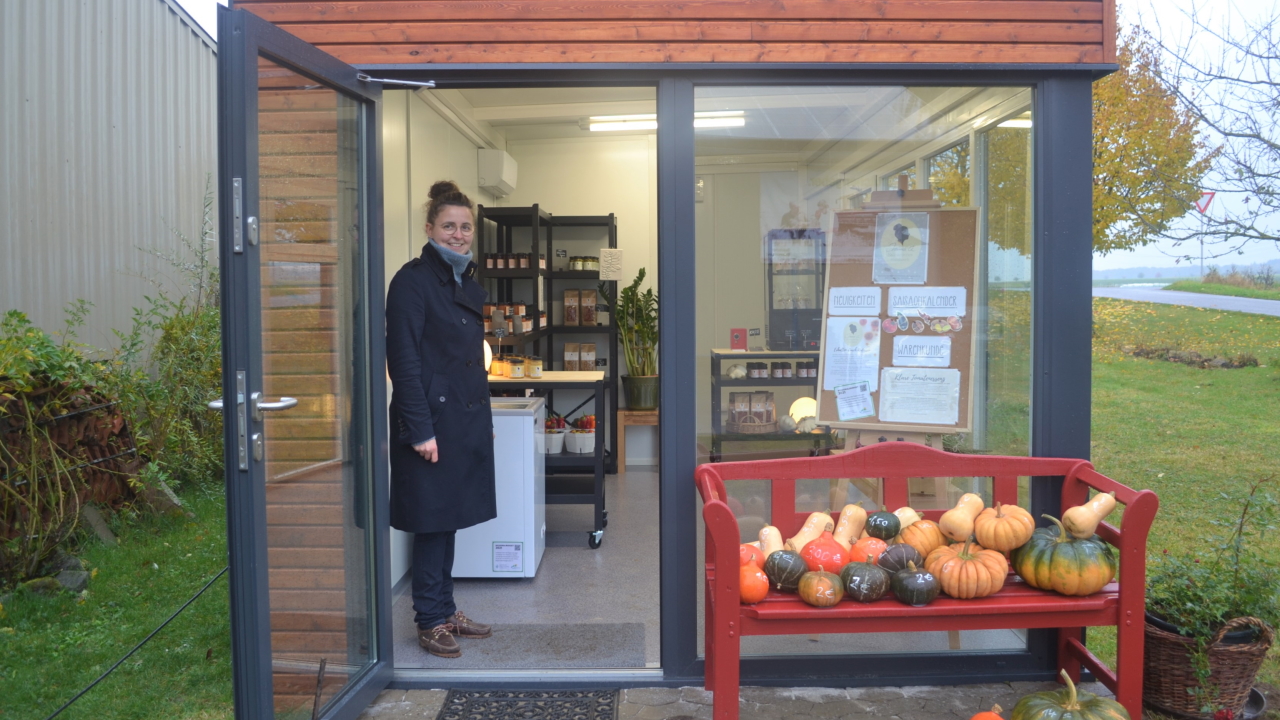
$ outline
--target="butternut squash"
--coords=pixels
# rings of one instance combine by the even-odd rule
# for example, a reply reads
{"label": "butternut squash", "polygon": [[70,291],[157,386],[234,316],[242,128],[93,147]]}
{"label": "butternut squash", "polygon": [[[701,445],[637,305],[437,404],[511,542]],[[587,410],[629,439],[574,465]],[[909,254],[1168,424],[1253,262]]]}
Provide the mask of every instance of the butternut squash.
{"label": "butternut squash", "polygon": [[833,535],[834,539],[848,551],[852,545],[856,541],[863,531],[867,517],[867,511],[858,504],[847,504],[842,510]]}
{"label": "butternut squash", "polygon": [[892,512],[899,518],[901,528],[906,528],[923,519],[913,508],[904,506]]}
{"label": "butternut squash", "polygon": [[1097,526],[1116,508],[1115,492],[1097,494],[1083,505],[1071,508],[1064,512],[1062,518],[1062,524],[1073,537],[1080,539],[1086,539],[1092,537],[1096,532]]}
{"label": "butternut squash", "polygon": [[974,521],[984,508],[984,502],[979,495],[972,493],[965,493],[959,500],[954,508],[945,512],[937,523],[944,535],[957,542],[964,542],[974,533]]}
{"label": "butternut squash", "polygon": [[811,514],[806,520],[799,532],[785,543],[784,548],[799,553],[806,544],[819,537],[824,532],[830,532],[834,530],[834,523],[830,515],[825,512],[818,511]]}
{"label": "butternut squash", "polygon": [[759,530],[759,546],[766,559],[774,552],[784,549],[784,542],[778,529],[772,525],[768,525]]}

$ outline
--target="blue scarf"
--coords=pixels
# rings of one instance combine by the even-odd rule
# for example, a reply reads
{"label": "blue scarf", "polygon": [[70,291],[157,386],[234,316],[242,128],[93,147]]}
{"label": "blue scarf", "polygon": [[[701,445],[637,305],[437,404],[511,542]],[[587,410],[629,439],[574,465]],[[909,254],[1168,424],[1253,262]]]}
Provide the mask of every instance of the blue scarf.
{"label": "blue scarf", "polygon": [[439,244],[432,240],[431,243],[439,252],[442,258],[452,267],[455,280],[461,285],[462,279],[462,274],[467,268],[473,257],[471,252],[464,254],[458,253],[447,248]]}

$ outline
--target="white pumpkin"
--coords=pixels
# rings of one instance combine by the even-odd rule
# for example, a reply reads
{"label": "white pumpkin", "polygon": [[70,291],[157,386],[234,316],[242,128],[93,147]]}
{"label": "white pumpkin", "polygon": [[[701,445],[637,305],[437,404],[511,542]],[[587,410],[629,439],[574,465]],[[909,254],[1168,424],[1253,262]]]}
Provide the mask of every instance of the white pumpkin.
{"label": "white pumpkin", "polygon": [[793,418],[788,415],[783,415],[778,421],[781,430],[785,432],[794,432],[797,427],[797,423]]}
{"label": "white pumpkin", "polygon": [[747,375],[747,370],[744,364],[736,363],[729,366],[726,373],[729,378],[734,379],[744,379]]}
{"label": "white pumpkin", "polygon": [[801,419],[797,424],[797,431],[801,433],[810,433],[817,429],[818,424],[816,418],[812,416],[808,416]]}

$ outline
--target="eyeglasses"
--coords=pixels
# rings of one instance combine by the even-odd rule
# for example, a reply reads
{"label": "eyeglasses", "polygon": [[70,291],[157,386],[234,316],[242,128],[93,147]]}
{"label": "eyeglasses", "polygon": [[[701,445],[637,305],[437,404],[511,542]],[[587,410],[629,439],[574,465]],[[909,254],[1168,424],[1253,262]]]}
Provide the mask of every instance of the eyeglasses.
{"label": "eyeglasses", "polygon": [[440,225],[441,229],[447,234],[452,234],[456,232],[464,236],[470,236],[474,234],[474,227],[470,224],[464,224],[460,226],[451,222],[447,222]]}

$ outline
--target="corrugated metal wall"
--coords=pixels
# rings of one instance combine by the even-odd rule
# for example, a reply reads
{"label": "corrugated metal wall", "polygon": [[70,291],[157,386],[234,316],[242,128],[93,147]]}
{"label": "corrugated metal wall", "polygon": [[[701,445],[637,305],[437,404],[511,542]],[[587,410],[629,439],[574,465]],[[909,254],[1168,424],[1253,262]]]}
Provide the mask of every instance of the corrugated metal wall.
{"label": "corrugated metal wall", "polygon": [[61,326],[63,305],[80,297],[96,304],[82,339],[101,347],[112,344],[111,328],[127,330],[133,307],[142,307],[157,281],[176,287],[181,275],[145,249],[175,253],[181,249],[172,228],[198,239],[207,177],[216,185],[216,59],[213,47],[163,0],[1,0],[0,5],[0,312],[20,308],[49,331]]}

